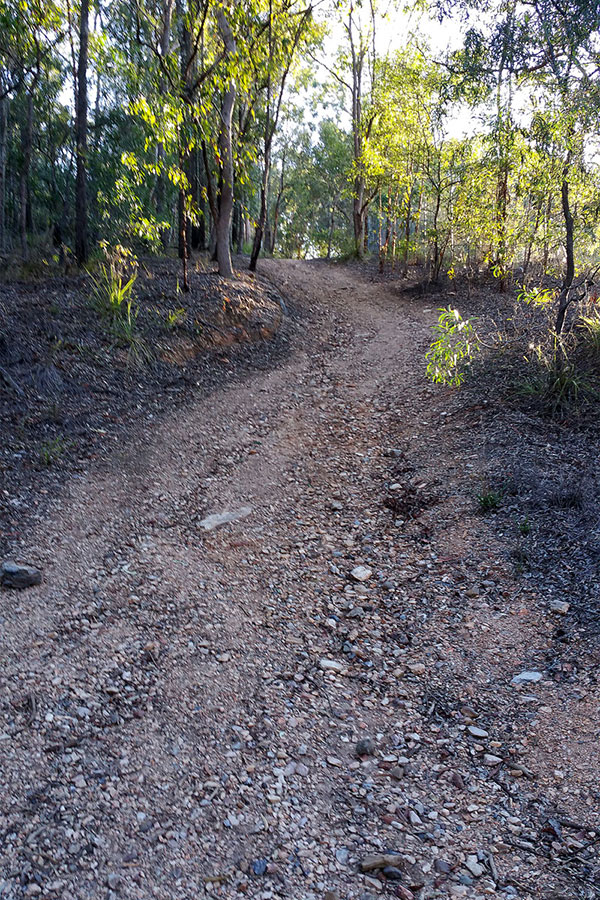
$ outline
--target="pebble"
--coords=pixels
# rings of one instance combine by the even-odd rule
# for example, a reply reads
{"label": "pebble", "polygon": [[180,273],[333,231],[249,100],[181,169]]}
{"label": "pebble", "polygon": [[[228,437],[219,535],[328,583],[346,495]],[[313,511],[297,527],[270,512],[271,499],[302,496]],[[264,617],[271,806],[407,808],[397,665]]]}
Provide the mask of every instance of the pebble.
{"label": "pebble", "polygon": [[360,868],[362,872],[367,872],[388,867],[401,867],[404,861],[402,856],[398,854],[386,853],[388,854],[374,854],[363,858],[360,863]]}
{"label": "pebble", "polygon": [[476,726],[469,726],[467,729],[470,735],[476,738],[487,738],[489,735],[487,731],[483,729]]}
{"label": "pebble", "polygon": [[359,740],[355,746],[355,754],[358,758],[365,756],[373,756],[376,751],[376,747],[374,741],[370,738],[367,737]]}
{"label": "pebble", "polygon": [[452,870],[451,865],[447,861],[440,859],[436,859],[434,862],[435,871],[441,874],[450,874]]}
{"label": "pebble", "polygon": [[16,562],[11,560],[6,560],[0,566],[0,583],[3,587],[17,589],[23,589],[40,584],[42,579],[42,573],[39,568],[26,564]]}
{"label": "pebble", "polygon": [[252,862],[252,870],[254,874],[259,876],[265,874],[268,865],[268,861],[264,859],[257,859]]}
{"label": "pebble", "polygon": [[486,753],[483,758],[484,765],[492,766],[500,764],[503,762],[502,758],[492,754]]}
{"label": "pebble", "polygon": [[568,602],[555,600],[550,603],[550,612],[560,615],[566,615],[570,609],[570,605]]}
{"label": "pebble", "polygon": [[535,671],[524,671],[519,674],[514,676],[511,682],[513,685],[517,685],[531,683],[536,683],[540,681],[543,676],[541,672]]}
{"label": "pebble", "polygon": [[355,567],[351,570],[350,575],[352,579],[358,582],[363,582],[367,581],[373,575],[371,567],[360,565]]}
{"label": "pebble", "polygon": [[484,870],[480,864],[478,860],[477,856],[473,855],[468,856],[465,864],[473,876],[478,878],[483,874]]}
{"label": "pebble", "polygon": [[409,663],[407,667],[410,671],[412,673],[416,675],[420,675],[424,674],[426,670],[426,666],[422,663]]}
{"label": "pebble", "polygon": [[350,855],[350,851],[346,847],[342,847],[337,849],[335,853],[336,859],[341,865],[347,865],[349,860]]}
{"label": "pebble", "polygon": [[341,673],[345,671],[347,667],[343,662],[326,658],[322,658],[319,662],[319,666],[322,670],[326,671],[330,671],[334,672]]}
{"label": "pebble", "polygon": [[387,866],[383,868],[383,873],[387,879],[395,881],[400,881],[403,877],[403,872],[399,868],[392,866]]}

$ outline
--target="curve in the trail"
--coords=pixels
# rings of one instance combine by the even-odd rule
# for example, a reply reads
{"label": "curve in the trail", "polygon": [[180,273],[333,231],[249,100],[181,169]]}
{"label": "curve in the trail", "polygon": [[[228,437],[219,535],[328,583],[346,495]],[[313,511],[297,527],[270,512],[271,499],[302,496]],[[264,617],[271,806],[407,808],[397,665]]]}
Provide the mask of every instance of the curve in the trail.
{"label": "curve in the trail", "polygon": [[[424,381],[422,358],[435,312],[348,268],[272,260],[263,269],[299,309],[292,354],[276,367],[146,425],[115,466],[91,471],[71,487],[60,508],[27,539],[45,565],[45,583],[24,595],[3,593],[2,690],[6,734],[2,734],[4,844],[0,872],[5,896],[99,897],[108,891],[125,898],[253,897],[323,898],[328,890],[350,900],[382,891],[405,897],[500,896],[501,881],[520,880],[522,898],[563,883],[550,861],[533,868],[527,850],[498,838],[498,821],[507,815],[534,827],[514,778],[507,801],[497,779],[512,740],[503,717],[516,696],[505,675],[538,639],[532,621],[513,623],[509,598],[500,619],[492,598],[501,588],[481,588],[483,569],[496,587],[502,582],[502,549],[471,512],[464,485],[470,461],[463,434],[442,416],[447,400]],[[474,706],[471,722],[487,722],[478,743],[466,729],[468,701]],[[372,738],[364,757],[356,757],[356,740]],[[358,565],[370,573],[363,582],[350,574]],[[447,458],[464,454],[454,471]]]}

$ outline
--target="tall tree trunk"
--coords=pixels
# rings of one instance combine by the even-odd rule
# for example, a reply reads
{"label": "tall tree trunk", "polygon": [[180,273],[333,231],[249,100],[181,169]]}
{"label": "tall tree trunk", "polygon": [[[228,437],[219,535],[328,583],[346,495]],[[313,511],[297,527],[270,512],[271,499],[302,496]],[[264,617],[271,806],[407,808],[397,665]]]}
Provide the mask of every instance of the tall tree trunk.
{"label": "tall tree trunk", "polygon": [[285,187],[285,174],[286,154],[285,149],[282,154],[282,160],[279,181],[279,187],[276,199],[273,218],[273,226],[271,238],[270,253],[274,253],[276,244],[280,210],[281,203]]}
{"label": "tall tree trunk", "polygon": [[[264,138],[264,153],[263,168],[260,197],[260,210],[255,232],[249,267],[249,271],[255,271],[264,235],[267,218],[268,204],[268,194],[270,171],[272,133],[271,122],[271,76],[269,67],[268,72]],[[269,58],[272,54],[272,4],[269,0],[268,40],[269,48]]]}
{"label": "tall tree trunk", "polygon": [[238,208],[238,221],[235,246],[237,255],[241,255],[243,251],[244,242],[245,226],[243,204],[244,206],[244,195],[242,194],[239,199]]}
{"label": "tall tree trunk", "polygon": [[332,203],[330,211],[330,218],[328,236],[328,241],[326,259],[329,260],[331,259],[333,237],[335,226],[335,205]]}
{"label": "tall tree trunk", "polygon": [[[216,226],[216,231],[218,271],[221,276],[229,278],[233,277],[230,243],[230,234],[234,195],[234,181],[232,139],[232,118],[236,92],[235,82],[232,77],[224,92],[221,109],[221,121],[218,140],[219,153],[222,164],[222,182]],[[233,34],[221,6],[217,11],[217,20],[220,33],[224,44],[226,56],[228,60],[236,53],[236,46]]]}
{"label": "tall tree trunk", "polygon": [[[157,149],[157,159],[158,171],[155,189],[156,210],[158,218],[163,221],[166,214],[165,203],[167,178],[163,170],[165,157],[165,148],[163,143],[159,142]],[[163,0],[162,17],[162,27],[160,45],[160,54],[162,59],[166,60],[169,50],[173,4],[173,0]],[[159,82],[159,93],[162,99],[165,95],[167,88],[165,76],[161,74]],[[169,228],[163,228],[161,232],[161,240],[164,250],[168,247],[169,235]]]}
{"label": "tall tree trunk", "polygon": [[87,198],[87,142],[88,110],[87,77],[89,33],[89,0],[81,0],[80,14],[79,47],[76,100],[76,198],[75,221],[75,254],[77,262],[80,266],[86,262],[88,255],[88,221]]}
{"label": "tall tree trunk", "polygon": [[256,271],[257,263],[264,235],[267,217],[268,195],[268,185],[270,170],[270,145],[265,144],[265,156],[260,194],[260,206],[259,215],[256,227],[249,267],[249,271]]}
{"label": "tall tree trunk", "polygon": [[354,182],[353,213],[353,223],[356,255],[360,258],[364,258],[365,238],[365,212],[363,208],[365,186],[363,177],[357,177]]}
{"label": "tall tree trunk", "polygon": [[213,246],[218,216],[218,212],[217,193],[210,164],[206,142],[202,141],[201,146],[206,182],[205,183],[210,214],[209,243],[209,249],[212,255],[217,246]]}
{"label": "tall tree trunk", "polygon": [[0,101],[0,253],[4,252],[6,248],[6,166],[8,135],[8,98],[1,98]]}
{"label": "tall tree trunk", "polygon": [[26,110],[21,131],[21,166],[19,187],[20,199],[19,227],[22,259],[27,262],[29,255],[28,238],[27,233],[31,215],[29,208],[29,184],[33,136],[33,86],[26,94]]}
{"label": "tall tree trunk", "polygon": [[575,273],[574,252],[574,222],[570,204],[570,188],[569,183],[570,159],[568,159],[562,174],[561,195],[562,207],[565,229],[565,241],[566,261],[565,276],[563,284],[564,288],[569,288],[573,281]]}
{"label": "tall tree trunk", "polygon": [[[179,128],[179,140],[180,146],[179,167],[190,183],[190,138],[189,129],[191,125],[191,116],[189,112],[189,106],[192,102],[193,87],[192,82],[195,69],[193,65],[192,50],[192,39],[189,24],[185,17],[183,5],[181,0],[177,0],[176,6],[180,22],[179,38],[180,56],[180,70],[184,94],[187,103],[184,107],[183,114],[183,120]],[[186,262],[190,254],[191,227],[186,199],[185,191],[181,190],[179,194],[178,211],[178,253],[183,262],[186,273],[183,283],[187,284],[187,275]]]}
{"label": "tall tree trunk", "polygon": [[403,262],[403,274],[405,278],[408,273],[408,264],[410,240],[410,230],[412,209],[411,208],[412,190],[409,188],[408,195],[406,213],[404,224],[404,239]]}

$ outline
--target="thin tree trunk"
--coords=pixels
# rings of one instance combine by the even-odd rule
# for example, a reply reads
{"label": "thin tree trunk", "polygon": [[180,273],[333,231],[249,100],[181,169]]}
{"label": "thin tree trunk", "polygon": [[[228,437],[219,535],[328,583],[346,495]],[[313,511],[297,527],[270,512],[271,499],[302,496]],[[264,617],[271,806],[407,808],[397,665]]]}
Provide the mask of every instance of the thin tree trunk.
{"label": "thin tree trunk", "polygon": [[410,189],[409,192],[404,227],[404,232],[405,244],[404,246],[403,273],[406,278],[408,272],[408,261],[409,255],[410,235],[411,213],[412,212],[411,205],[412,192]]}
{"label": "thin tree trunk", "polygon": [[271,254],[274,254],[275,250],[281,202],[283,196],[284,190],[285,169],[286,155],[284,150],[282,157],[281,169],[279,183],[279,188],[276,200],[274,212],[272,237],[270,249]]}
{"label": "thin tree trunk", "polygon": [[573,281],[575,272],[574,253],[574,221],[570,206],[569,185],[570,160],[568,160],[563,170],[561,189],[561,196],[562,206],[565,228],[565,240],[566,262],[565,277],[563,285],[565,288],[569,288]]}
{"label": "thin tree trunk", "polygon": [[236,238],[236,254],[241,255],[243,251],[244,237],[244,215],[243,211],[244,195],[242,194],[239,199],[238,205],[237,216],[238,220]]}
{"label": "thin tree trunk", "polygon": [[265,159],[261,187],[259,216],[256,227],[249,268],[250,271],[256,271],[257,262],[259,256],[266,225],[267,215],[268,193],[268,183],[270,171],[270,143],[268,149],[265,145]]}
{"label": "thin tree trunk", "polygon": [[27,261],[29,257],[28,235],[27,234],[30,223],[30,212],[28,216],[29,192],[29,179],[30,175],[33,133],[33,86],[28,92],[26,98],[26,113],[21,132],[21,152],[22,156],[20,178],[20,214],[19,225],[22,261]]}
{"label": "thin tree trunk", "polygon": [[6,203],[6,165],[8,134],[8,106],[9,102],[7,98],[1,98],[0,101],[0,253],[5,251],[6,247],[6,215],[5,211]]}
{"label": "thin tree trunk", "polygon": [[185,214],[185,204],[186,200],[184,191],[180,191],[178,200],[179,206],[179,214],[178,218],[180,231],[179,236],[180,257],[182,261],[183,289],[184,292],[189,292],[190,288],[189,282],[188,265],[188,243],[186,231],[187,218]]}
{"label": "thin tree trunk", "polygon": [[76,112],[76,198],[75,221],[75,254],[77,262],[80,266],[86,262],[88,255],[88,232],[87,189],[87,125],[88,111],[87,78],[89,34],[89,0],[81,0],[80,15],[80,40],[77,79]]}
{"label": "thin tree trunk", "polygon": [[[260,210],[255,232],[249,267],[249,271],[255,271],[262,244],[267,220],[268,202],[268,193],[270,170],[272,133],[271,124],[271,77],[269,68],[267,87],[267,93],[264,138],[264,161],[260,197]],[[269,58],[272,54],[272,7],[271,0],[269,1],[268,39],[269,45]]]}
{"label": "thin tree trunk", "polygon": [[335,207],[333,203],[332,204],[330,214],[330,220],[328,236],[328,242],[326,259],[331,260],[332,244],[335,225]]}
{"label": "thin tree trunk", "polygon": [[[229,278],[233,277],[230,243],[230,234],[234,195],[234,181],[232,139],[232,116],[236,93],[235,83],[232,77],[224,92],[221,110],[221,122],[218,140],[219,153],[222,163],[222,184],[216,228],[218,272],[221,276]],[[224,44],[226,56],[228,60],[236,53],[236,46],[233,34],[222,8],[218,8],[216,15],[219,29]]]}
{"label": "thin tree trunk", "polygon": [[[155,187],[156,210],[159,220],[165,221],[166,212],[165,203],[167,178],[163,170],[165,158],[165,148],[162,140],[157,146],[157,162],[158,170]],[[173,4],[173,0],[163,0],[162,17],[162,27],[160,43],[160,55],[163,60],[168,58]],[[166,227],[161,230],[161,242],[165,251],[168,245],[170,228]],[[159,94],[162,99],[165,95],[167,88],[165,76],[161,74],[159,81]]]}

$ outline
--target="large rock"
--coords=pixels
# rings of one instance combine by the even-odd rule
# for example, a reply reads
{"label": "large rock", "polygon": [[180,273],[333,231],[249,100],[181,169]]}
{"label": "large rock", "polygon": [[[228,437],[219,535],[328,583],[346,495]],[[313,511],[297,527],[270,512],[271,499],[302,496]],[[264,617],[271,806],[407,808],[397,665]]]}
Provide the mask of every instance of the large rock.
{"label": "large rock", "polygon": [[24,589],[41,583],[42,577],[41,570],[36,567],[16,562],[11,560],[7,560],[0,565],[0,583],[3,587],[19,589]]}
{"label": "large rock", "polygon": [[211,531],[218,527],[237,521],[248,516],[252,511],[251,507],[247,506],[234,510],[227,511],[210,515],[205,518],[198,523],[200,527],[206,531]]}

